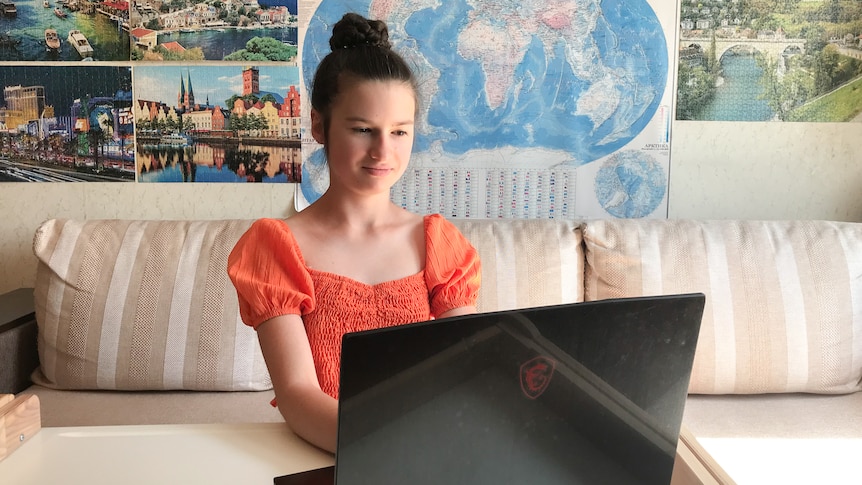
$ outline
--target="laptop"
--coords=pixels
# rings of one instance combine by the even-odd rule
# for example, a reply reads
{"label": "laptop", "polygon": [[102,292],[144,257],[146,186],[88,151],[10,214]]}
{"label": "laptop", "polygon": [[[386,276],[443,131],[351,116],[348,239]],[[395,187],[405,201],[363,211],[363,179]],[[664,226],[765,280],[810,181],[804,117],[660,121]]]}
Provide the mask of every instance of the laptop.
{"label": "laptop", "polygon": [[343,339],[340,381],[339,424],[335,466],[274,478],[275,485],[440,484],[669,484],[705,300],[701,294],[616,299],[468,315],[414,324],[347,334]]}

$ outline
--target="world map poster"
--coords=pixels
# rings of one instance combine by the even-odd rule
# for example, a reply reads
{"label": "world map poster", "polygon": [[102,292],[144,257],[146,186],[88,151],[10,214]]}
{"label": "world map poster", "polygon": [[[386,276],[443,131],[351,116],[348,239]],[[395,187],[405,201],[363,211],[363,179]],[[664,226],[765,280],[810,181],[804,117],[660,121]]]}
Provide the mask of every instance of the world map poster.
{"label": "world map poster", "polygon": [[[334,25],[347,11],[386,21],[393,46],[414,68],[422,91],[411,165],[392,191],[392,200],[411,211],[466,218],[666,218],[673,95],[673,57],[676,47],[676,3],[639,0],[311,0],[299,4],[300,67],[304,90],[310,85],[317,65],[329,51],[328,41]],[[328,176],[323,149],[310,138],[309,106],[303,113],[302,181],[297,192],[297,209],[302,209],[326,191]]]}

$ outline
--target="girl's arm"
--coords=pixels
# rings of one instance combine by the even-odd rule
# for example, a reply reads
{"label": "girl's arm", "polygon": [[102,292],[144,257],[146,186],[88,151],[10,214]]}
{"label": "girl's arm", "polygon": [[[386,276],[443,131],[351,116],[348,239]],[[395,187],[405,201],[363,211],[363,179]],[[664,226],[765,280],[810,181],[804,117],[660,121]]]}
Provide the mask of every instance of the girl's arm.
{"label": "girl's arm", "polygon": [[437,319],[462,315],[477,313],[477,310],[475,306],[466,306],[462,307],[451,309],[439,315]]}
{"label": "girl's arm", "polygon": [[279,410],[287,423],[296,434],[307,441],[327,451],[335,453],[337,433],[337,401],[322,391],[319,384],[307,335],[300,316],[291,314],[275,317],[260,324],[257,329],[261,350],[271,377]]}

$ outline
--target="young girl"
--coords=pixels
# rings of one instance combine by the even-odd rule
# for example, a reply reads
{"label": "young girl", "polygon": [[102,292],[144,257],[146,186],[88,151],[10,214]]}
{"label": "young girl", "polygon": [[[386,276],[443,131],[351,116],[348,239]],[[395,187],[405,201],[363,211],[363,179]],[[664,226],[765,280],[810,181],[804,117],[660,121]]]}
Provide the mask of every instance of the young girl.
{"label": "young girl", "polygon": [[264,219],[255,222],[234,248],[228,261],[228,272],[236,288],[243,321],[257,330],[260,344],[273,384],[279,410],[295,433],[325,450],[335,451],[341,335],[348,332],[385,327],[475,312],[480,276],[480,264],[477,252],[454,226],[439,215],[421,216],[403,210],[390,202],[390,189],[406,169],[412,149],[418,94],[415,78],[403,59],[390,48],[386,24],[348,13],[334,26],[330,44],[332,50],[319,65],[312,88],[311,135],[324,146],[330,173],[330,188],[312,205],[286,220]]}

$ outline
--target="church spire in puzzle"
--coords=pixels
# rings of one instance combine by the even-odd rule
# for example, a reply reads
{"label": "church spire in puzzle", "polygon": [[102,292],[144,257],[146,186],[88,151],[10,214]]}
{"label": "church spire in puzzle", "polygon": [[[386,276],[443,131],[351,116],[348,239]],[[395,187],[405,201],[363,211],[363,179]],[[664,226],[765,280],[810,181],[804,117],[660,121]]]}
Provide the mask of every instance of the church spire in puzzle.
{"label": "church spire in puzzle", "polygon": [[188,88],[187,97],[188,97],[186,105],[187,109],[191,109],[195,106],[194,96],[191,77],[190,71],[188,71],[188,83],[187,81]]}
{"label": "church spire in puzzle", "polygon": [[180,79],[180,87],[177,99],[177,106],[179,107],[183,107],[184,105],[186,91],[185,88],[185,82],[181,74]]}

